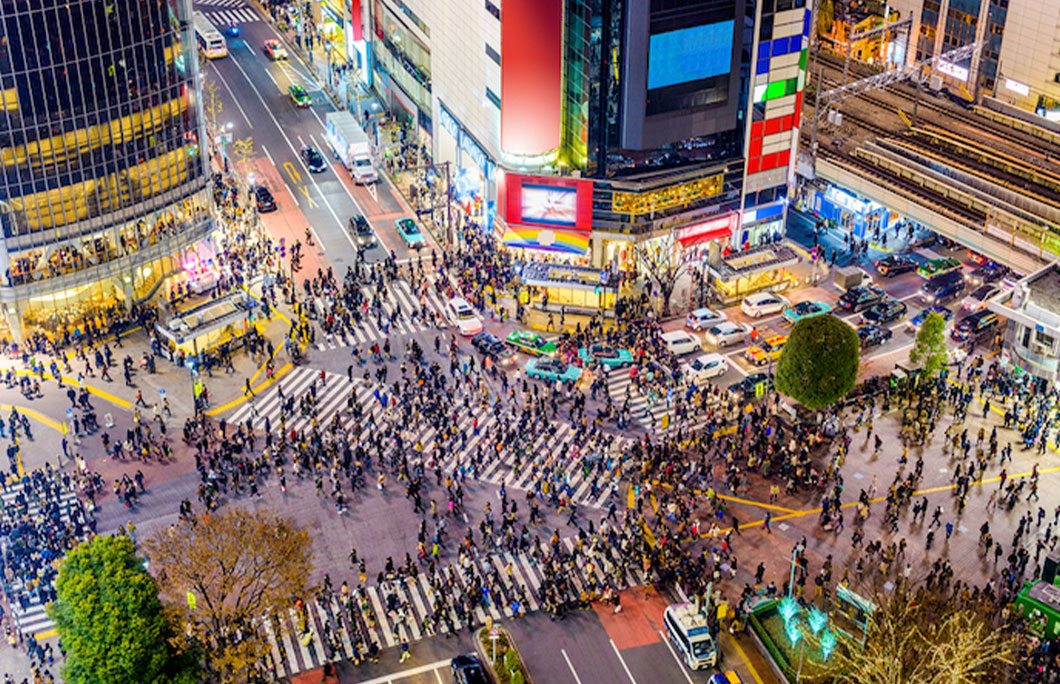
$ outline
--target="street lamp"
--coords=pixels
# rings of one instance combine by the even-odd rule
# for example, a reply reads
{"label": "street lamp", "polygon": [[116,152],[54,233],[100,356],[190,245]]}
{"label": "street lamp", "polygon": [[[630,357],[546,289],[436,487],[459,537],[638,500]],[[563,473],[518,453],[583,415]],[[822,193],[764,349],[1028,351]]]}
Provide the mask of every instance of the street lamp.
{"label": "street lamp", "polygon": [[234,126],[233,122],[229,121],[222,126],[222,130],[220,134],[222,150],[222,157],[224,161],[225,171],[227,174],[229,165],[227,153],[227,144],[231,143],[233,134],[232,133]]}

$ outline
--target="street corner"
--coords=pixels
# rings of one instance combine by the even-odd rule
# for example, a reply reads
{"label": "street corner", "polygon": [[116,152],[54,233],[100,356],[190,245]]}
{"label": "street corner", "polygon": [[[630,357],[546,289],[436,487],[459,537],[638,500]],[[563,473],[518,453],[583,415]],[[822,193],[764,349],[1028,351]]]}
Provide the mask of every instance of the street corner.
{"label": "street corner", "polygon": [[663,614],[668,602],[658,592],[638,586],[621,592],[621,610],[616,614],[612,605],[606,602],[595,602],[592,607],[608,636],[618,649],[622,650],[656,643],[660,640],[659,633],[663,626]]}

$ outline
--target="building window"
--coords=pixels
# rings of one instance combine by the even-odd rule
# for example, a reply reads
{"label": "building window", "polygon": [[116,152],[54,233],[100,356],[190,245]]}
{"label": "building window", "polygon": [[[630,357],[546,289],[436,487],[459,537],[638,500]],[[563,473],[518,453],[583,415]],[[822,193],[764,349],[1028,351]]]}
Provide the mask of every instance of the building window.
{"label": "building window", "polygon": [[502,19],[501,18],[500,9],[493,3],[489,0],[485,0],[485,6],[486,10],[498,20]]}
{"label": "building window", "polygon": [[485,47],[486,53],[490,58],[493,61],[499,66],[501,62],[500,56],[495,49],[494,49],[486,42]]}
{"label": "building window", "polygon": [[489,100],[499,109],[501,108],[501,100],[499,96],[495,93],[488,87],[486,89],[486,95]]}

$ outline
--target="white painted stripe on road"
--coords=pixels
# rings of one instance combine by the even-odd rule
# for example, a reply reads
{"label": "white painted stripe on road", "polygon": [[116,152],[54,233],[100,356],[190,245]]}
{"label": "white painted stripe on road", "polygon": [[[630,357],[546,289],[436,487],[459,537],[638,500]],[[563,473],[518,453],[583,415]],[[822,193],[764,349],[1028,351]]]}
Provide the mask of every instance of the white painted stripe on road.
{"label": "white painted stripe on road", "polygon": [[245,111],[242,107],[238,98],[237,98],[225,79],[217,68],[216,63],[210,61],[210,67],[212,67],[215,75],[221,82],[230,96],[232,100],[237,107],[249,127],[254,127],[250,120]]}
{"label": "white painted stripe on road", "polygon": [[251,46],[249,42],[249,41],[244,40],[243,42],[246,47],[251,53],[252,54],[256,56],[256,53]]}
{"label": "white painted stripe on road", "polygon": [[620,661],[624,669],[632,684],[637,684],[637,683],[626,663],[616,646],[613,640],[609,639],[609,641],[616,655]]}
{"label": "white painted stripe on road", "polygon": [[266,156],[273,165],[275,168],[275,162],[272,157],[271,154],[264,145],[261,145],[261,147],[264,152]]}
{"label": "white painted stripe on road", "polygon": [[695,684],[689,675],[686,670],[685,665],[677,655],[673,648],[667,635],[660,629],[659,633],[663,641],[666,645],[674,660],[678,663],[678,667],[681,671],[688,683],[689,684]]}
{"label": "white painted stripe on road", "polygon": [[449,667],[452,659],[445,659],[429,664],[420,666],[406,670],[395,671],[385,675],[369,680],[363,680],[358,684],[390,684],[395,681],[421,674]]}
{"label": "white painted stripe on road", "polygon": [[582,684],[581,680],[570,659],[565,649],[561,649],[561,652],[575,680],[576,684]]}

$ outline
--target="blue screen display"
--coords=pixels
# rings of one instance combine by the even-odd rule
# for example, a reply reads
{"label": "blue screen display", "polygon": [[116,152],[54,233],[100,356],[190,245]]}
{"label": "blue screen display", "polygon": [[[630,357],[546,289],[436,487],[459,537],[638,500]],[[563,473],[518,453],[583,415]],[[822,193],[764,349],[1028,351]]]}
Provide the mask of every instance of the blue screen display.
{"label": "blue screen display", "polygon": [[734,20],[687,28],[650,36],[647,86],[649,90],[684,83],[730,72],[733,41]]}

